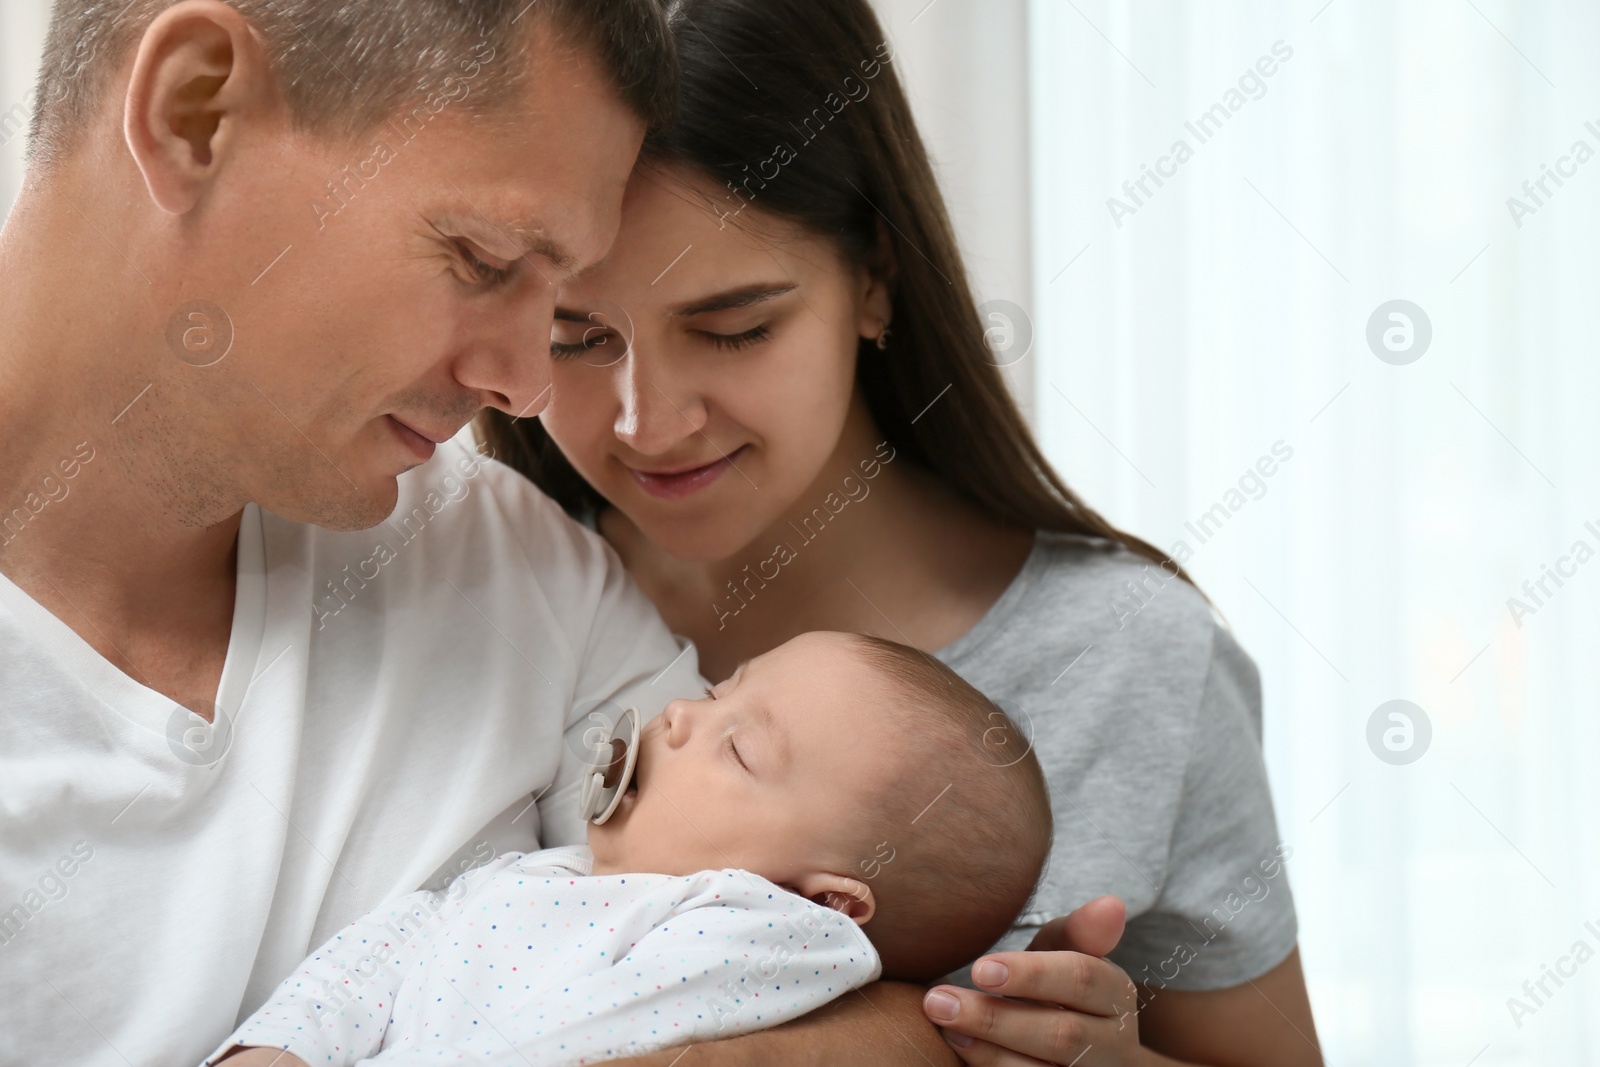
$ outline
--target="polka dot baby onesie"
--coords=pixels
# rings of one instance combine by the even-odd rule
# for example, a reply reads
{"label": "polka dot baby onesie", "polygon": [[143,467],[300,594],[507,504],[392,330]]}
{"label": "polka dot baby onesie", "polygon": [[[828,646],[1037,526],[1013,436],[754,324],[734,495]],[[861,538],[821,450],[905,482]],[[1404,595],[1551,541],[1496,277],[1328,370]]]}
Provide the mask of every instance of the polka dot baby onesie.
{"label": "polka dot baby onesie", "polygon": [[502,1062],[554,1065],[581,1064],[763,1028],[798,1017],[879,976],[877,952],[854,922],[748,872],[729,869],[686,876],[642,875],[591,876],[588,849],[562,848],[526,854],[509,853],[456,879],[446,890],[408,894],[353,923],[316,951],[214,1054],[242,1044],[285,1048],[314,1067],[372,1061],[384,1065]]}

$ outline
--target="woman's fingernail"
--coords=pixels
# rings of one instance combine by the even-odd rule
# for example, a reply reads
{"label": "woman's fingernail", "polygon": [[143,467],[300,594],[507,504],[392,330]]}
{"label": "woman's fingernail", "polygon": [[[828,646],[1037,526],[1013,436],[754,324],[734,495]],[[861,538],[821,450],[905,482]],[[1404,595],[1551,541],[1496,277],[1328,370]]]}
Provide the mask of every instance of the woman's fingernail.
{"label": "woman's fingernail", "polygon": [[954,995],[941,991],[932,991],[925,996],[924,1005],[926,1014],[936,1022],[952,1022],[957,1019],[960,1009],[960,1002]]}
{"label": "woman's fingernail", "polygon": [[968,1047],[972,1044],[973,1040],[970,1036],[954,1031],[944,1031],[943,1033],[947,1042],[958,1049],[964,1049]]}
{"label": "woman's fingernail", "polygon": [[971,972],[973,981],[977,984],[987,986],[994,986],[1004,983],[1009,976],[1009,970],[1004,964],[998,961],[985,959],[980,961],[973,966]]}

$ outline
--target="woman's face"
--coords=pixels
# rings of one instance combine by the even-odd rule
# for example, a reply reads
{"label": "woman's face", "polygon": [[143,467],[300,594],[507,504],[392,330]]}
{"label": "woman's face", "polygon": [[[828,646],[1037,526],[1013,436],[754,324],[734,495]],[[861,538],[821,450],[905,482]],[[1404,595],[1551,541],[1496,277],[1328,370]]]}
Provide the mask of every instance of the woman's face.
{"label": "woman's face", "polygon": [[721,218],[710,204],[739,204],[709,180],[686,170],[639,168],[628,187],[620,233],[605,266],[559,291],[552,340],[554,363],[551,402],[540,416],[545,429],[582,476],[666,552],[683,559],[706,561],[732,557],[791,509],[835,457],[848,422],[867,420],[863,405],[852,405],[858,339],[877,336],[891,312],[883,286],[844,261],[833,244],[747,205],[737,218]]}

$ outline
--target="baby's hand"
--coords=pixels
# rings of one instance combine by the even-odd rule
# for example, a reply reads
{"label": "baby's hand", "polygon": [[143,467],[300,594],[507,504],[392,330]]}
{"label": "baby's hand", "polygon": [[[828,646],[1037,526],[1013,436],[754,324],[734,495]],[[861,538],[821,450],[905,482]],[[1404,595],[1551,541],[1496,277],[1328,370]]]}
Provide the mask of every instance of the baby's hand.
{"label": "baby's hand", "polygon": [[281,1049],[262,1047],[249,1047],[235,1054],[228,1056],[221,1062],[230,1067],[309,1067],[305,1062],[287,1051]]}

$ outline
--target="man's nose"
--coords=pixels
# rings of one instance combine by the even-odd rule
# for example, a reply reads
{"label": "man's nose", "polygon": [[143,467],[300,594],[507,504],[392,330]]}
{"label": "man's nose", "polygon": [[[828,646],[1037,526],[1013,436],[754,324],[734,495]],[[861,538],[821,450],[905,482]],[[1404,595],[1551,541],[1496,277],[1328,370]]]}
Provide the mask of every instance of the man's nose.
{"label": "man's nose", "polygon": [[542,411],[551,398],[551,366],[550,341],[554,303],[553,290],[548,289],[483,316],[466,354],[458,363],[456,376],[462,385],[478,394],[484,406],[493,407],[519,418],[532,417]]}

